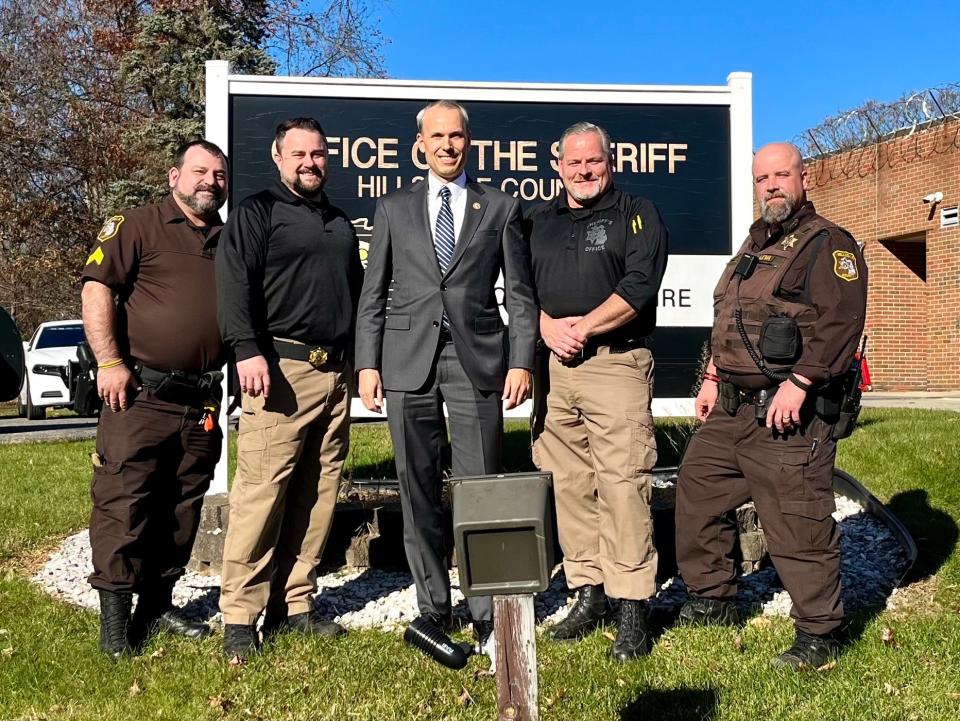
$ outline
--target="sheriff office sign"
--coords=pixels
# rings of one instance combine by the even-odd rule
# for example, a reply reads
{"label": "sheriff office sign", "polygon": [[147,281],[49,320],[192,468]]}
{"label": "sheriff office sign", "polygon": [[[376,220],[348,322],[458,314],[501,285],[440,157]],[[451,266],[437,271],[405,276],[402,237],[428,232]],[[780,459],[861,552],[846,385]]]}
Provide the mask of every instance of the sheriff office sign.
{"label": "sheriff office sign", "polygon": [[[752,158],[751,75],[733,72],[722,86],[588,85],[441,82],[231,75],[226,61],[207,62],[206,91],[206,138],[225,149],[230,159],[230,207],[272,183],[277,174],[270,153],[276,124],[287,118],[310,115],[320,121],[328,135],[330,175],[325,189],[333,204],[347,212],[356,227],[364,257],[370,236],[377,197],[425,178],[428,166],[415,146],[417,112],[428,101],[445,98],[461,101],[469,111],[472,137],[467,174],[519,198],[525,210],[563,192],[557,169],[558,139],[565,127],[585,119],[606,128],[613,142],[614,183],[623,191],[650,198],[658,207],[670,232],[670,257],[659,300],[658,328],[654,338],[656,381],[654,412],[660,415],[692,415],[691,389],[712,322],[712,292],[723,265],[738,247],[752,220],[750,169]],[[368,415],[355,399],[353,415]],[[515,414],[528,415],[529,403]]]}

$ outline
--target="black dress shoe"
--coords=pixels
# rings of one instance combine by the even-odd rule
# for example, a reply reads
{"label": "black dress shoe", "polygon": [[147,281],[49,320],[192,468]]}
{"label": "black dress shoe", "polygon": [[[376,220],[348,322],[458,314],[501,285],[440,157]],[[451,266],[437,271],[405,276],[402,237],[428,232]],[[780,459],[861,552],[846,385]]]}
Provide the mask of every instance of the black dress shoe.
{"label": "black dress shoe", "polygon": [[445,632],[453,631],[454,625],[452,612],[445,613],[433,612],[422,614],[420,616],[427,619],[436,626]]}
{"label": "black dress shoe", "polygon": [[827,664],[839,656],[841,647],[837,634],[817,635],[807,633],[797,628],[793,647],[771,660],[769,665],[771,669],[782,668],[789,668],[793,670],[811,669],[815,670]]}
{"label": "black dress shoe", "polygon": [[132,653],[133,649],[129,637],[129,629],[133,599],[131,593],[99,590],[101,620],[100,624],[99,648],[102,653],[114,659],[118,659],[123,656]]}
{"label": "black dress shoe", "polygon": [[552,627],[548,634],[554,641],[568,641],[578,639],[590,633],[609,620],[612,610],[602,585],[590,585],[579,588],[577,600],[565,619]]}
{"label": "black dress shoe", "polygon": [[684,604],[680,611],[677,624],[695,626],[722,626],[727,625],[734,626],[739,624],[740,616],[733,601],[695,596],[691,596]]}
{"label": "black dress shoe", "polygon": [[483,620],[479,621],[473,621],[472,628],[473,636],[480,646],[483,647],[491,636],[494,630],[494,625],[492,620]]}
{"label": "black dress shoe", "polygon": [[619,610],[617,635],[610,652],[611,656],[622,663],[650,653],[651,647],[650,635],[648,630],[645,607],[643,601],[633,600],[621,600]]}
{"label": "black dress shoe", "polygon": [[236,657],[245,660],[260,652],[260,644],[256,628],[251,624],[225,624],[224,630],[223,655],[230,660]]}

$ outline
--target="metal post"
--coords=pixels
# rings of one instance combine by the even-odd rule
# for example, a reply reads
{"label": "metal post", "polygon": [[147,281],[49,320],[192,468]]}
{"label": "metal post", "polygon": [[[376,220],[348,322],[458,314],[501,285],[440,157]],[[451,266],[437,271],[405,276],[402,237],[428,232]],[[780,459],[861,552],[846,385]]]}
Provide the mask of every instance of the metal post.
{"label": "metal post", "polygon": [[[216,60],[205,62],[205,94],[206,107],[205,139],[216,144],[227,153],[229,145],[229,62]],[[214,472],[208,495],[226,493],[228,485],[228,427],[226,414],[227,396],[227,368],[225,367],[222,388],[223,400],[217,420],[223,434],[223,447],[221,455]],[[226,203],[220,212],[222,218],[226,220],[227,208]]]}

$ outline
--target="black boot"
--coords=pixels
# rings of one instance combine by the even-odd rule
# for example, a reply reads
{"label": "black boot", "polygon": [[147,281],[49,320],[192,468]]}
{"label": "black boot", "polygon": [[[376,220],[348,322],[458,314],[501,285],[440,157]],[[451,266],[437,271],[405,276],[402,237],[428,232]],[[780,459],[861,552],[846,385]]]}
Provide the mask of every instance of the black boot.
{"label": "black boot", "polygon": [[289,628],[293,631],[301,634],[334,637],[340,636],[346,633],[346,629],[340,625],[332,621],[323,620],[319,616],[312,612],[306,612],[289,616],[287,620]]}
{"label": "black boot", "polygon": [[645,605],[641,600],[620,600],[617,636],[609,654],[618,661],[625,662],[650,653],[651,647],[650,635],[648,630]]}
{"label": "black boot", "polygon": [[231,660],[235,657],[245,660],[260,652],[260,644],[258,635],[254,625],[238,624],[224,624],[224,635],[223,650],[224,656]]}
{"label": "black boot", "polygon": [[207,624],[189,619],[173,605],[173,583],[166,582],[144,590],[139,596],[138,601],[131,623],[131,641],[134,646],[140,646],[152,635],[158,631],[166,631],[172,634],[194,639],[202,638],[211,634],[211,630]]}
{"label": "black boot", "polygon": [[346,630],[340,625],[332,621],[323,620],[313,612],[305,612],[284,617],[278,616],[268,613],[264,620],[263,631],[265,639],[282,632],[293,632],[308,635],[335,637],[345,634]]}
{"label": "black boot", "polygon": [[728,600],[715,599],[691,595],[680,610],[677,624],[695,626],[710,626],[737,625],[740,621],[739,614],[733,602]]}
{"label": "black boot", "polygon": [[769,665],[771,669],[782,668],[789,668],[794,670],[809,669],[817,669],[827,664],[838,657],[840,653],[841,645],[836,633],[821,635],[809,634],[797,628],[794,643],[792,647],[772,660]]}
{"label": "black boot", "polygon": [[590,585],[579,588],[577,600],[565,619],[554,626],[549,632],[549,637],[556,641],[565,641],[578,639],[590,633],[609,619],[612,610],[602,585]]}
{"label": "black boot", "polygon": [[101,620],[100,627],[99,648],[101,652],[115,659],[133,651],[128,635],[132,604],[132,594],[127,592],[116,592],[99,590]]}

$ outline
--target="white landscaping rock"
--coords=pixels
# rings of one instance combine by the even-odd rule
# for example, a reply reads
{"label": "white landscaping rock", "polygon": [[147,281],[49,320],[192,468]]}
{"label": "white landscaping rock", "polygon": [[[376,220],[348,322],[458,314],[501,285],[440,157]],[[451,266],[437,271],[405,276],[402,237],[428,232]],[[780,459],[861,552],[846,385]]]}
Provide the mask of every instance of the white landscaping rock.
{"label": "white landscaping rock", "polygon": [[[901,574],[906,561],[902,548],[883,523],[864,511],[856,502],[838,496],[836,517],[841,531],[841,553],[842,597],[846,612],[884,606]],[[399,631],[419,615],[414,587],[409,573],[367,569],[352,569],[319,576],[315,606],[323,617],[333,619],[349,628],[378,628],[390,631]],[[98,610],[98,595],[85,580],[92,570],[88,531],[83,531],[67,538],[32,579],[48,593],[78,606]],[[772,567],[740,578],[738,604],[746,610],[761,610],[764,615],[788,615],[791,603]],[[192,617],[219,623],[221,619],[218,607],[220,578],[187,571],[175,587],[174,601]],[[556,623],[566,615],[573,599],[558,565],[548,589],[535,597],[535,612],[538,623]],[[650,605],[655,609],[672,611],[686,600],[686,591],[681,579],[674,577],[663,583]],[[455,616],[465,624],[470,617],[455,568],[451,573],[452,595]]]}

